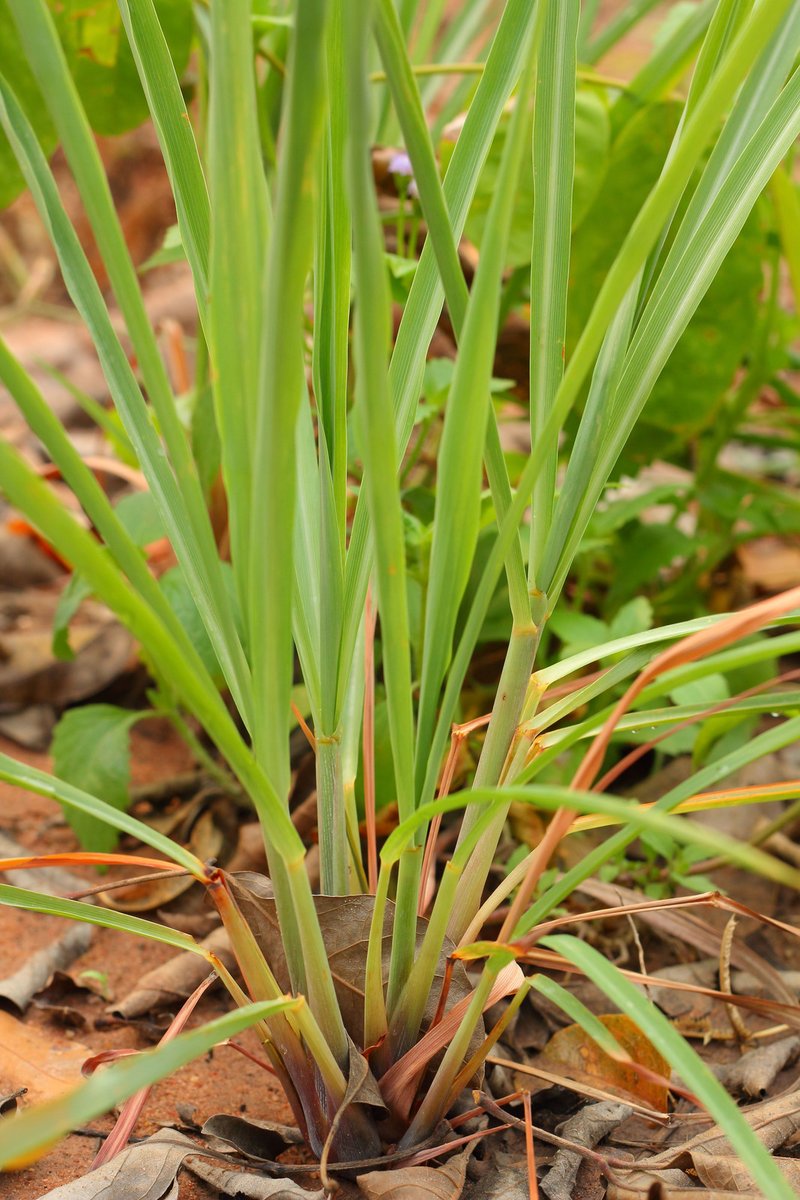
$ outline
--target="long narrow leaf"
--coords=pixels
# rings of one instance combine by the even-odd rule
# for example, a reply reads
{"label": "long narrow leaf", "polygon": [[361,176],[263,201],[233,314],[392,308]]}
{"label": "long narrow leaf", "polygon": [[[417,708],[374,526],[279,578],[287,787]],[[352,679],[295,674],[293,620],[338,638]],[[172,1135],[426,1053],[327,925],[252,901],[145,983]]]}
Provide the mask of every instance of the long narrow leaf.
{"label": "long narrow leaf", "polygon": [[0,1168],[9,1169],[26,1165],[71,1131],[103,1114],[141,1089],[157,1082],[253,1024],[299,1008],[303,1001],[287,999],[249,1005],[178,1037],[171,1042],[109,1066],[63,1096],[29,1110],[0,1128]]}
{"label": "long narrow leaf", "polygon": [[630,982],[592,946],[568,935],[552,935],[543,939],[542,943],[579,967],[642,1031],[692,1089],[711,1115],[725,1130],[735,1151],[765,1195],[776,1200],[789,1200],[796,1195],[794,1188],[776,1164],[750,1124],[706,1063],[700,1058],[662,1013]]}

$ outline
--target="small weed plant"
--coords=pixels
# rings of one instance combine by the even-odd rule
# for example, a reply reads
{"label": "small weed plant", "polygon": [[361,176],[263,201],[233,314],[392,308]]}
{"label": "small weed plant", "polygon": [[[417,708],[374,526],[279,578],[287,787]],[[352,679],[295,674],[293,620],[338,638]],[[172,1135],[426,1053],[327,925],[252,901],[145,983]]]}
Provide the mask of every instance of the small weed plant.
{"label": "small weed plant", "polygon": [[[610,794],[600,772],[612,741],[701,719],[710,704],[702,685],[799,649],[792,622],[800,594],[788,593],[738,614],[652,628],[637,622],[554,663],[536,659],[570,573],[613,473],[664,371],[775,177],[784,211],[798,207],[787,165],[800,127],[800,4],[795,0],[705,0],[669,23],[652,58],[631,86],[604,79],[591,64],[653,3],[631,3],[610,28],[594,33],[595,2],[508,0],[501,4],[369,0],[276,2],[119,0],[86,12],[41,0],[3,0],[0,21],[15,55],[3,59],[0,117],[8,146],[51,238],[72,303],[93,340],[114,406],[118,443],[140,469],[177,564],[170,583],[155,577],[131,529],[86,466],[31,379],[0,340],[0,379],[86,513],[89,530],[9,442],[0,441],[0,487],[75,573],[70,589],[97,596],[136,637],[164,704],[200,730],[260,817],[271,890],[231,877],[85,789],[0,755],[0,779],[57,799],[91,842],[100,827],[131,835],[164,857],[124,857],[149,869],[189,871],[209,893],[231,938],[242,984],[187,934],[141,918],[2,884],[2,903],[92,922],[205,955],[230,991],[235,1012],[99,1073],[72,1094],[1,1125],[0,1162],[10,1167],[248,1025],[255,1025],[325,1179],[340,1165],[430,1147],[492,1047],[481,1014],[504,996],[514,1009],[532,987],[546,988],[575,1019],[576,1003],[548,979],[546,967],[580,969],[638,1024],[731,1138],[765,1195],[790,1198],[794,1192],[722,1086],[650,1001],[588,943],[546,924],[575,888],[645,833],[651,845],[701,848],[795,887],[798,872],[760,850],[710,832],[684,814],[711,802],[704,794],[741,766],[798,738],[800,694],[777,686],[726,696],[726,718],[778,714],[782,719],[730,746],[648,807]],[[198,308],[196,377],[189,407],[176,401],[91,130],[113,122],[114,96],[156,127],[178,214],[171,253],[188,261]],[[591,156],[686,75],[689,86],[672,108],[657,167],[595,284],[578,295],[569,287],[574,227],[611,220],[620,180]],[[498,326],[517,294],[530,300],[530,453],[504,453],[493,374]],[[504,662],[470,787],[451,793],[466,672],[500,596],[507,635]],[[298,665],[316,760],[321,895],[314,895],[288,804]],[[64,207],[45,152],[60,142],[124,322],[124,341]],[[487,885],[512,802],[542,813],[544,834],[491,892]],[[410,457],[433,420],[439,429],[429,517],[416,543]],[[372,148],[376,140],[404,145],[393,216],[378,202]],[[458,350],[445,389],[435,390],[425,360],[444,305]],[[562,876],[546,871],[563,838],[592,823],[612,830]],[[433,852],[442,817],[461,813],[458,839],[440,872]],[[220,476],[228,507],[224,555],[210,515],[209,492]],[[466,225],[480,252],[469,285],[458,250]],[[180,79],[192,44],[197,93],[188,110]],[[393,802],[397,826],[380,842],[374,814]],[[474,63],[460,61],[482,26],[492,32]],[[508,912],[493,941],[477,940],[500,905]],[[376,679],[382,707],[381,746],[375,746]],[[460,113],[445,155],[437,136]],[[115,861],[106,844],[81,861]],[[522,973],[534,946],[541,974]],[[394,337],[391,298],[403,305]],[[398,242],[387,260],[387,228]]]}

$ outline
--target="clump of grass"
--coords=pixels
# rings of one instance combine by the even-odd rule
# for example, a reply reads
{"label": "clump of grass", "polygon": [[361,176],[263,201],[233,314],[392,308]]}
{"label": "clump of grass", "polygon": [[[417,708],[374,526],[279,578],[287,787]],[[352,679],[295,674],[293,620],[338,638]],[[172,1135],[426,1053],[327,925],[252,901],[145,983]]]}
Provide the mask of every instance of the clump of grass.
{"label": "clump of grass", "polygon": [[[797,6],[788,0],[704,5],[704,32],[678,131],[656,182],[607,274],[576,347],[565,363],[579,43],[590,26],[577,0],[506,0],[443,180],[440,176],[408,41],[417,6],[384,0],[296,0],[266,85],[254,70],[250,0],[210,0],[198,48],[207,81],[201,156],[153,0],[119,0],[122,19],[173,186],[181,243],[194,280],[204,376],[214,396],[204,436],[217,439],[229,517],[230,564],[220,559],[199,467],[180,417],[82,106],[45,0],[8,0],[26,55],[67,157],[127,329],[138,368],[132,368],[25,113],[7,82],[0,79],[0,118],[51,237],[70,296],[96,345],[114,404],[158,511],[239,720],[233,719],[212,672],[128,532],[27,375],[0,341],[0,377],[89,516],[96,535],[81,527],[11,445],[0,442],[0,481],[7,496],[130,630],[184,711],[198,722],[254,806],[262,825],[280,933],[279,954],[264,935],[259,898],[140,822],[63,782],[0,756],[0,776],[137,837],[206,886],[232,939],[245,990],[190,937],[142,919],[2,885],[2,902],[102,924],[207,955],[242,1011],[96,1076],[77,1095],[26,1114],[0,1133],[0,1162],[12,1163],[252,1022],[322,1167],[376,1157],[388,1140],[411,1152],[430,1137],[492,1045],[482,1034],[482,1011],[500,996],[524,997],[523,939],[590,874],[646,829],[699,845],[704,831],[673,811],[706,785],[798,735],[794,716],[673,789],[652,809],[591,791],[609,742],[630,704],[650,705],[664,693],[661,678],[724,670],[731,642],[786,617],[799,600],[793,593],[727,622],[712,618],[632,635],[542,670],[536,652],[596,503],[657,378],[758,198],[800,131]],[[531,451],[512,489],[490,396],[503,275],[520,168],[531,155],[536,188],[531,224]],[[425,358],[445,302],[459,348],[442,422],[420,659],[412,659],[401,465],[414,429]],[[643,1028],[735,1141],[758,1183],[776,1198],[792,1192],[726,1093],[651,1005],[592,948],[560,932],[542,943],[587,974]],[[370,158],[378,95],[381,121],[403,134],[426,234],[394,343],[382,229]],[[468,667],[499,577],[505,573],[512,629],[472,788],[453,794],[440,774]],[[288,814],[294,654],[298,657],[314,732],[323,905],[311,894],[303,844]],[[555,813],[540,844],[487,900],[485,886],[512,800]],[[457,249],[482,166],[507,105],[512,111],[472,287],[464,280]],[[370,930],[347,968],[365,1002],[356,1014],[344,1004],[329,964],[325,916],[358,902]],[[376,797],[372,776],[374,699],[362,665],[378,618],[392,768],[391,794]],[[544,870],[579,812],[623,826],[556,883],[539,887]],[[423,849],[444,812],[465,813],[421,931],[431,873]],[[534,783],[536,776],[567,747],[589,743],[571,789]],[[715,841],[731,859],[795,885],[797,873],[759,850]],[[562,486],[556,486],[560,430],[588,388]],[[552,683],[604,658],[612,664],[598,676],[547,704]],[[497,942],[474,946],[487,915],[514,897]],[[495,527],[491,548],[463,609],[486,512]],[[367,846],[361,844],[355,786],[364,729]],[[395,801],[398,827],[378,846],[374,805]],[[420,6],[419,45],[430,44],[443,5]],[[476,980],[451,984],[458,960],[483,963]],[[449,32],[467,38],[474,7],[466,5]],[[748,645],[750,655],[774,658],[776,643]],[[761,694],[750,711],[774,711],[776,696]],[[378,83],[369,76],[374,42],[382,64]],[[595,715],[565,725],[591,699]]]}

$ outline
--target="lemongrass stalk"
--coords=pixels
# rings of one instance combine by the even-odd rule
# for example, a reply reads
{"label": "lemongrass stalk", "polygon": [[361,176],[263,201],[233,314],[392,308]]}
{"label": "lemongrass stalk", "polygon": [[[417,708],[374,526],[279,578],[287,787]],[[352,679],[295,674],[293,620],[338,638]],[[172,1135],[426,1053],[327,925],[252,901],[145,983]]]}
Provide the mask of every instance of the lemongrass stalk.
{"label": "lemongrass stalk", "polygon": [[427,1000],[434,980],[436,969],[441,960],[447,926],[457,887],[469,862],[474,845],[481,837],[487,825],[495,819],[491,806],[473,826],[471,831],[445,866],[443,874],[438,884],[436,898],[416,960],[402,992],[392,1009],[388,1043],[392,1059],[397,1060],[409,1049],[418,1035]]}
{"label": "lemongrass stalk", "polygon": [[383,936],[385,911],[392,871],[391,865],[382,864],[378,878],[370,930],[365,971],[364,1004],[364,1048],[375,1046],[385,1037],[388,1027],[383,981]]}
{"label": "lemongrass stalk", "polygon": [[444,1111],[454,1078],[464,1061],[472,1036],[481,1016],[493,983],[502,967],[512,960],[509,955],[498,954],[487,962],[464,1017],[442,1060],[415,1116],[399,1144],[400,1149],[410,1148],[430,1134],[438,1123]]}

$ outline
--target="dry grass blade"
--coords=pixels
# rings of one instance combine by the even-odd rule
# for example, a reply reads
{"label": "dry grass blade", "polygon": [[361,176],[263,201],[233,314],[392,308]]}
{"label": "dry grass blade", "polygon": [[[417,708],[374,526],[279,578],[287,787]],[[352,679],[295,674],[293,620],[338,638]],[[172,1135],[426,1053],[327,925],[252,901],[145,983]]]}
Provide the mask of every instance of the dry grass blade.
{"label": "dry grass blade", "polygon": [[647,685],[667,670],[696,661],[758,631],[775,619],[800,606],[800,586],[755,604],[691,635],[663,651],[645,667],[620,700],[597,735],[572,782],[575,789],[589,789],[593,785],[612,735],[619,720]]}
{"label": "dry grass blade", "polygon": [[[691,945],[705,954],[712,956],[718,954],[719,932],[693,914],[685,911],[697,903],[710,905],[769,925],[795,937],[800,936],[800,930],[777,919],[758,912],[718,893],[709,893],[704,895],[673,898],[673,901],[645,902],[646,906],[638,910],[643,919],[654,927]],[[738,968],[748,972],[769,988],[775,997],[788,1004],[796,1002],[796,995],[786,984],[777,970],[745,943],[737,943],[732,949],[732,962]],[[591,878],[580,885],[580,890],[596,899],[606,902],[613,907],[613,900],[620,899],[636,905],[641,902],[640,893],[616,884],[610,884]],[[608,913],[610,908],[598,911]]]}
{"label": "dry grass blade", "polygon": [[[511,1071],[531,1076],[555,1086],[561,1087],[597,1101],[620,1102],[620,1097],[612,1092],[596,1087],[585,1081],[578,1082],[566,1076],[526,1063],[519,1063],[501,1056],[488,1055],[487,1061]],[[669,1117],[668,1113],[655,1110],[645,1105],[641,1105],[626,1097],[625,1103],[640,1115],[650,1120],[661,1122],[667,1121]]]}
{"label": "dry grass blade", "polygon": [[679,731],[724,711],[738,702],[800,677],[800,670],[796,669],[770,679],[725,699],[703,711],[671,726],[666,731],[636,747],[623,757],[596,782],[595,791],[604,792],[627,770],[659,744]]}
{"label": "dry grass blade", "polygon": [[526,1155],[528,1170],[529,1192],[529,1200],[538,1200],[539,1192],[536,1171],[531,1104],[531,1099],[529,1091],[522,1091],[523,1107],[525,1122]]}
{"label": "dry grass blade", "polygon": [[[137,1122],[150,1093],[152,1087],[145,1087],[128,1099],[121,1110],[115,1126],[101,1147],[92,1164],[92,1170],[97,1169],[124,1149]],[[200,1000],[217,977],[212,972],[185,1002],[160,1040],[159,1045],[166,1045],[182,1032]]]}
{"label": "dry grass blade", "polygon": [[[591,790],[618,722],[646,686],[664,672],[672,668],[691,663],[761,629],[775,619],[800,606],[800,587],[796,587],[730,615],[712,626],[698,631],[658,654],[641,672],[623,695],[594,739],[572,781],[574,790]],[[570,810],[562,809],[555,813],[534,855],[499,935],[500,940],[508,940],[528,905],[541,875],[552,855],[573,824],[574,816]]]}
{"label": "dry grass blade", "polygon": [[[381,1092],[386,1103],[392,1110],[407,1113],[410,1109],[417,1083],[423,1071],[432,1058],[449,1044],[467,1012],[471,999],[470,995],[464,997],[446,1013],[438,1024],[433,1025],[407,1053],[390,1067],[381,1078]],[[499,971],[484,1007],[488,1008],[519,988],[523,979],[521,971],[514,962]]]}

